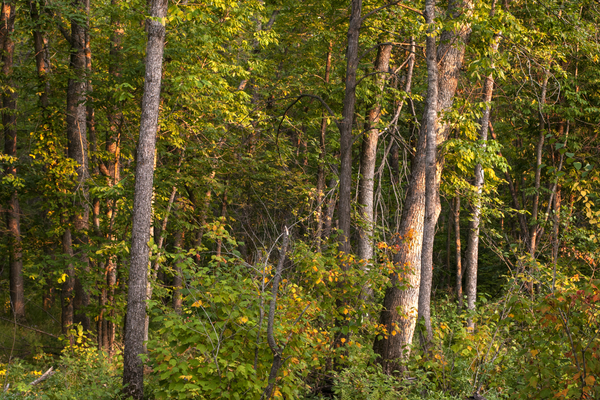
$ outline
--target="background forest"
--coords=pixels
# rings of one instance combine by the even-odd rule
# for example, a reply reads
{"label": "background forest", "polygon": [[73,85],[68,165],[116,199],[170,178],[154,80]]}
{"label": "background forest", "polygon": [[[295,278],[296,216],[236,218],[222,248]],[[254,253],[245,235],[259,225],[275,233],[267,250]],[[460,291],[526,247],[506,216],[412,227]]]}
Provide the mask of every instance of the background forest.
{"label": "background forest", "polygon": [[424,1],[152,0],[4,0],[0,16],[2,141],[0,196],[0,399],[143,399],[600,399],[599,281],[597,275],[600,228],[600,73],[600,2],[589,0],[428,0]]}

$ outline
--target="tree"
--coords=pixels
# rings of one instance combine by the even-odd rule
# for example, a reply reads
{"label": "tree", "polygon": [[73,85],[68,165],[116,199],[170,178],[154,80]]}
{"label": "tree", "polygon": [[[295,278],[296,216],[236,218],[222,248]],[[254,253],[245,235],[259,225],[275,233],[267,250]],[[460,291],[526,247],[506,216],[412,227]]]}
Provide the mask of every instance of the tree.
{"label": "tree", "polygon": [[146,49],[146,67],[139,140],[137,149],[135,190],[133,214],[130,267],[127,302],[127,316],[124,343],[124,361],[123,382],[125,386],[124,394],[138,400],[143,398],[143,365],[140,355],[142,353],[145,331],[147,279],[150,250],[148,244],[150,237],[155,149],[158,126],[163,56],[165,39],[165,19],[167,15],[167,0],[153,0],[150,4],[150,15],[146,22],[148,37]]}
{"label": "tree", "polygon": [[25,319],[25,301],[24,288],[21,233],[20,220],[20,210],[17,190],[18,182],[16,165],[18,161],[17,148],[16,109],[17,90],[14,86],[13,73],[14,42],[12,37],[14,33],[15,15],[15,2],[8,2],[3,5],[0,18],[0,40],[2,44],[2,71],[4,82],[7,88],[2,97],[3,106],[2,121],[4,128],[5,153],[10,159],[10,164],[6,171],[15,186],[11,194],[6,209],[7,226],[11,241],[10,258],[10,293],[11,307],[16,319]]}

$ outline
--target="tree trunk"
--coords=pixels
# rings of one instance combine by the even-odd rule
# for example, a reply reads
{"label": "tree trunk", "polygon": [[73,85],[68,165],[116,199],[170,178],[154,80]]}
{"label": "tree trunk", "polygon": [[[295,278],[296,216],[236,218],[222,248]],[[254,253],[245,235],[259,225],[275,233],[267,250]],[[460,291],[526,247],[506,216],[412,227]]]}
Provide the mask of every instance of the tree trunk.
{"label": "tree trunk", "polygon": [[341,153],[340,160],[340,182],[338,215],[339,221],[339,228],[342,232],[339,248],[341,252],[350,253],[351,204],[352,168],[352,146],[353,142],[352,129],[356,98],[356,77],[359,61],[359,56],[358,52],[360,27],[362,22],[361,16],[362,6],[362,0],[352,0],[351,7],[351,13],[347,35],[348,39],[348,44],[346,52],[346,59],[345,94],[343,102],[342,119],[340,123],[340,149]]}
{"label": "tree trunk", "polygon": [[[442,119],[444,113],[451,109],[463,61],[466,44],[471,32],[470,23],[463,23],[454,31],[446,31],[442,32],[437,53],[439,66],[438,75],[438,119],[438,127],[435,134],[436,144],[428,142],[428,155],[436,157],[435,167],[428,170],[426,187],[427,191],[426,215],[425,219],[421,274],[421,285],[419,303],[419,315],[424,318],[428,339],[431,339],[430,301],[433,273],[433,249],[435,229],[441,209],[439,194],[439,188],[444,161],[443,156],[437,156],[435,149],[447,139],[450,131],[450,124]],[[448,4],[447,14],[454,18],[458,18],[460,14],[469,13],[473,6],[472,0],[452,1]]]}
{"label": "tree trunk", "polygon": [[539,225],[537,222],[539,205],[541,172],[542,156],[546,132],[546,123],[543,111],[546,102],[547,86],[550,75],[548,71],[544,70],[545,74],[540,99],[539,110],[540,126],[538,142],[536,148],[536,158],[534,184],[534,191],[531,222],[530,235],[530,254],[532,258],[535,258],[535,254],[537,243],[538,229]]}
{"label": "tree trunk", "polygon": [[29,1],[30,9],[30,16],[35,26],[33,30],[34,48],[35,51],[36,67],[38,78],[38,91],[41,105],[44,110],[48,107],[48,101],[49,83],[47,75],[49,72],[47,41],[43,35],[43,32],[36,0]]}
{"label": "tree trunk", "polygon": [[144,331],[146,311],[146,295],[148,274],[150,227],[151,227],[154,159],[159,112],[163,54],[165,38],[165,27],[163,23],[167,13],[167,0],[151,0],[150,17],[146,22],[148,38],[146,50],[146,67],[139,140],[138,144],[133,213],[132,236],[125,337],[124,342],[124,369],[123,373],[124,395],[139,400],[143,399],[143,362],[139,356],[143,350]]}
{"label": "tree trunk", "polygon": [[[386,292],[380,321],[386,328],[389,335],[375,342],[374,349],[380,356],[379,361],[387,374],[400,369],[398,360],[409,355],[406,346],[411,344],[416,323],[421,279],[421,264],[425,211],[425,160],[427,127],[425,117],[418,140],[398,234],[398,251],[393,260],[399,271],[392,275],[392,285]],[[467,24],[458,32],[443,31],[440,40],[441,44],[438,48],[438,85],[437,112],[444,111],[451,107],[464,54],[464,45],[470,31]],[[471,8],[472,4],[469,0],[463,3],[451,2],[448,8],[448,14],[454,17],[458,10]],[[438,144],[445,139],[448,133],[448,126],[440,124],[437,131]],[[441,173],[441,163],[438,159],[437,173]],[[430,264],[426,268],[433,268]]]}
{"label": "tree trunk", "polygon": [[[14,31],[15,13],[15,2],[4,2],[1,12],[0,22],[2,23],[0,35],[3,43],[2,50],[2,72],[4,83],[9,89],[4,91],[2,98],[3,105],[2,122],[4,128],[5,154],[12,160],[6,169],[5,173],[16,178],[17,174],[16,164],[18,159],[17,150],[16,109],[17,92],[14,86],[13,75],[13,66],[14,44],[12,37]],[[20,223],[20,209],[17,191],[15,189],[11,194],[6,209],[7,229],[10,239],[9,253],[10,273],[10,294],[11,308],[16,319],[25,319],[25,306],[24,287]]]}
{"label": "tree trunk", "polygon": [[[75,253],[74,243],[79,246],[87,243],[87,230],[89,226],[89,196],[86,182],[89,178],[88,155],[86,96],[86,24],[81,22],[81,18],[72,18],[71,23],[71,31],[70,40],[71,54],[69,67],[73,76],[68,82],[67,95],[66,126],[68,145],[68,157],[74,160],[77,164],[76,170],[77,182],[74,195],[74,215],[72,219],[75,236],[71,232],[63,238],[72,241],[62,244],[66,248],[71,248],[73,256],[77,255],[85,271],[89,262],[86,254],[82,251]],[[73,304],[75,314],[73,321],[80,322],[85,330],[89,330],[89,319],[84,312],[76,312],[89,304],[89,298],[81,281],[75,275],[75,296]],[[87,17],[86,9],[87,5],[85,0],[78,0],[75,4],[79,12]],[[76,273],[75,268],[69,271]],[[65,228],[70,231],[72,227]]]}
{"label": "tree trunk", "polygon": [[463,276],[462,261],[461,238],[460,223],[460,210],[461,206],[460,197],[458,193],[455,198],[453,214],[454,218],[455,244],[456,266],[456,293],[458,301],[458,307],[461,308],[463,307],[463,295],[462,280]]}
{"label": "tree trunk", "polygon": [[555,194],[554,203],[553,233],[552,234],[552,249],[553,271],[552,290],[554,293],[555,287],[557,270],[558,256],[560,243],[559,238],[560,221],[561,203],[561,189],[562,188],[558,187]]}
{"label": "tree trunk", "polygon": [[[481,163],[478,163],[475,168],[474,175],[475,175],[474,188],[476,195],[474,202],[468,234],[465,258],[466,280],[467,310],[474,311],[476,302],[477,288],[478,254],[480,225],[481,209],[481,198],[484,181],[484,172]],[[494,77],[492,72],[485,79],[483,91],[483,99],[485,106],[480,122],[480,127],[479,138],[482,147],[485,147],[488,136],[488,129],[490,118],[491,107],[494,85]],[[501,37],[501,34],[496,34],[491,45],[491,53],[492,57],[497,52]],[[475,327],[473,319],[469,318],[467,322],[467,327],[473,330]],[[494,69],[493,59],[491,65]],[[490,16],[493,16],[493,8]]]}
{"label": "tree trunk", "polygon": [[[367,265],[370,265],[373,257],[374,209],[374,181],[378,140],[380,132],[377,126],[380,120],[382,108],[382,97],[384,85],[387,81],[392,45],[379,45],[379,47],[374,67],[376,74],[376,83],[378,91],[373,108],[370,109],[367,114],[367,125],[362,144],[360,164],[360,169],[361,175],[359,185],[358,203],[360,219],[359,226],[358,257],[365,262],[365,269],[368,271]],[[367,292],[371,290],[366,288]]]}
{"label": "tree trunk", "polygon": [[[323,224],[325,216],[323,210],[324,210],[323,206],[325,185],[325,166],[326,144],[327,118],[324,110],[321,117],[320,138],[320,149],[318,162],[317,183],[317,207],[316,211],[317,225],[316,230],[317,250],[320,251],[321,247],[323,228]],[[325,70],[325,83],[329,83],[331,69],[332,47],[332,42],[330,42],[329,49],[327,56]]]}
{"label": "tree trunk", "polygon": [[[176,259],[174,267],[173,288],[173,309],[177,314],[181,314],[183,301],[181,290],[183,287],[183,281],[182,270],[181,266],[178,266],[179,263],[177,259]],[[183,247],[184,234],[182,229],[178,229],[175,234],[174,242],[174,246],[177,252],[180,251],[176,249],[179,249]]]}
{"label": "tree trunk", "polygon": [[422,337],[422,343],[426,349],[433,338],[430,316],[430,301],[433,271],[433,248],[436,222],[440,211],[439,188],[439,179],[437,167],[437,139],[438,118],[437,114],[438,106],[438,66],[436,37],[432,28],[435,16],[435,0],[428,0],[425,7],[425,16],[426,22],[430,27],[426,39],[426,54],[428,86],[427,92],[425,122],[424,120],[426,144],[425,169],[425,212],[424,221],[421,278],[418,305],[418,316],[424,319],[426,331],[426,337]]}

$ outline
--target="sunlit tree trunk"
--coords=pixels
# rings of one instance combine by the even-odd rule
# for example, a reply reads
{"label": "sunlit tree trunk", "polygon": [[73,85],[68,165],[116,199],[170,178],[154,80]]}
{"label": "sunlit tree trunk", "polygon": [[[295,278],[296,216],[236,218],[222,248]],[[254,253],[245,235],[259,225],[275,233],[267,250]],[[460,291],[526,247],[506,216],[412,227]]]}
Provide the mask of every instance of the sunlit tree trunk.
{"label": "sunlit tree trunk", "polygon": [[144,344],[149,255],[150,250],[148,246],[151,223],[155,145],[158,126],[163,55],[165,39],[165,28],[163,24],[167,14],[167,0],[152,0],[150,6],[150,17],[146,22],[148,38],[146,49],[146,65],[144,91],[142,102],[142,113],[140,121],[140,133],[137,151],[130,265],[128,288],[126,325],[123,360],[124,369],[123,373],[124,395],[133,397],[134,400],[141,400],[143,396],[143,363],[139,355],[143,352]]}
{"label": "sunlit tree trunk", "polygon": [[[386,44],[384,45],[379,45],[374,67],[376,74],[376,83],[378,91],[373,107],[367,113],[366,131],[363,137],[360,164],[360,170],[361,174],[359,184],[359,191],[358,198],[360,219],[359,224],[358,257],[363,260],[370,265],[373,255],[374,213],[374,182],[378,140],[380,132],[378,126],[381,117],[382,105],[382,97],[384,85],[387,80],[392,46]],[[366,287],[365,291],[370,291]]]}
{"label": "sunlit tree trunk", "polygon": [[[484,171],[480,162],[475,167],[474,175],[475,175],[473,187],[476,196],[472,206],[472,212],[469,227],[465,257],[466,281],[467,309],[473,311],[475,310],[477,290],[478,254],[479,244],[479,238],[481,214],[481,198],[484,181]],[[491,107],[494,85],[494,77],[492,72],[485,79],[482,98],[485,106],[480,122],[479,140],[482,142],[481,146],[485,147],[488,136],[488,129],[490,118]],[[491,46],[490,53],[493,57],[497,51],[500,41],[501,35],[498,34],[494,36]],[[473,318],[469,318],[467,324],[468,328],[475,329]],[[493,17],[493,8],[491,15]]]}
{"label": "sunlit tree trunk", "polygon": [[[406,346],[411,345],[417,319],[421,283],[423,239],[433,229],[424,227],[425,213],[425,165],[427,121],[425,117],[416,147],[398,235],[398,254],[393,258],[399,272],[392,274],[392,285],[386,292],[380,322],[387,328],[388,336],[375,342],[374,349],[380,356],[379,360],[387,374],[400,369],[399,359],[408,355]],[[471,30],[465,24],[458,32],[448,31],[442,32],[437,52],[438,64],[438,93],[436,113],[444,112],[451,107],[457,85],[466,41]],[[470,1],[461,2],[451,1],[448,7],[448,14],[456,18],[462,11],[471,9],[472,5]],[[441,143],[448,135],[449,127],[447,123],[442,124],[438,123],[437,144]],[[441,173],[442,161],[438,158],[436,169],[437,185]],[[434,5],[431,0],[426,3],[433,11]],[[435,229],[436,218],[429,221]],[[431,263],[423,268],[432,269]],[[426,288],[430,288],[432,283],[426,283]],[[434,208],[439,210],[439,196],[438,203]],[[425,116],[429,109],[426,104]],[[433,189],[438,190],[439,186]]]}

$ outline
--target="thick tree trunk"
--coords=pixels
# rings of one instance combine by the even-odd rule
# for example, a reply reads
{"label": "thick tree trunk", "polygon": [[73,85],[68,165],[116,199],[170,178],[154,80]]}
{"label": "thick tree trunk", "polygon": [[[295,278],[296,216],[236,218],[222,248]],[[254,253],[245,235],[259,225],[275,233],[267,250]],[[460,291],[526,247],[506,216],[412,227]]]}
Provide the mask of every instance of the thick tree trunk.
{"label": "thick tree trunk", "polygon": [[148,275],[150,229],[151,225],[154,163],[154,157],[158,124],[163,55],[165,38],[165,28],[163,22],[167,14],[167,0],[151,0],[150,17],[146,22],[148,37],[146,52],[146,66],[144,92],[142,102],[142,113],[140,121],[140,132],[137,153],[137,158],[133,213],[132,237],[125,336],[124,341],[124,362],[123,382],[125,386],[124,395],[139,400],[143,399],[143,364],[139,355],[143,353],[146,309],[146,295]]}
{"label": "thick tree trunk", "polygon": [[361,17],[362,5],[362,0],[352,0],[351,7],[351,13],[347,35],[348,39],[348,44],[346,52],[346,62],[345,94],[343,102],[342,119],[340,123],[340,183],[338,217],[339,219],[339,228],[342,232],[339,248],[341,252],[350,253],[351,203],[352,169],[352,147],[353,141],[352,134],[352,130],[356,99],[356,78],[359,61],[358,46],[359,48],[359,34],[362,21]]}
{"label": "thick tree trunk", "polygon": [[[77,180],[74,196],[74,207],[75,211],[72,220],[75,235],[71,232],[64,235],[65,240],[71,240],[71,242],[63,243],[63,247],[72,249],[73,256],[77,255],[84,270],[88,269],[89,260],[83,250],[75,253],[74,243],[79,246],[88,243],[87,232],[89,225],[89,196],[86,182],[89,178],[88,155],[86,96],[86,24],[82,23],[80,18],[73,18],[71,22],[71,31],[70,40],[71,54],[69,67],[73,75],[68,82],[67,95],[66,126],[68,145],[68,157],[74,160],[77,164],[76,170]],[[83,311],[76,312],[89,304],[89,297],[85,290],[82,282],[74,276],[75,280],[75,297],[73,301],[75,315],[73,321],[80,322],[85,330],[90,330],[89,319]],[[86,15],[87,4],[85,0],[74,3],[81,15]],[[76,273],[75,268],[71,272]]]}
{"label": "thick tree trunk", "polygon": [[[449,122],[443,122],[443,114],[451,109],[463,61],[467,41],[471,32],[470,23],[463,23],[456,30],[442,32],[437,54],[439,64],[438,77],[438,119],[438,126],[435,136],[436,140],[435,144],[428,142],[428,155],[432,155],[436,148],[446,140],[449,134],[450,126]],[[433,249],[435,229],[441,209],[439,194],[440,181],[444,162],[443,156],[438,157],[436,153],[435,169],[428,169],[428,173],[426,186],[427,190],[426,218],[423,233],[424,237],[423,242],[421,276],[421,284],[419,304],[419,315],[424,318],[428,338],[431,338],[430,303],[433,273]],[[451,17],[456,18],[465,13],[469,13],[473,6],[472,0],[457,0],[449,2],[447,13]]]}
{"label": "thick tree trunk", "polygon": [[[469,226],[465,258],[466,278],[467,309],[471,311],[475,311],[477,289],[478,254],[481,210],[481,196],[484,183],[484,173],[482,165],[478,163],[475,168],[474,175],[475,175],[474,188],[476,195],[473,205],[473,209]],[[480,121],[480,126],[479,139],[485,148],[488,135],[488,129],[490,118],[492,95],[493,97],[494,81],[493,74],[489,74],[485,79],[482,98],[485,104],[485,108]],[[491,45],[491,51],[492,57],[497,52],[501,36],[496,34]],[[473,319],[469,318],[467,322],[467,327],[471,329],[475,328]],[[492,60],[492,69],[494,64]]]}
{"label": "thick tree trunk", "polygon": [[[430,28],[426,40],[426,54],[428,83],[426,112],[424,121],[426,142],[425,170],[425,214],[424,221],[421,278],[418,306],[418,316],[424,319],[426,331],[426,337],[421,336],[423,345],[426,349],[433,336],[430,317],[430,301],[433,271],[433,248],[436,224],[440,211],[439,188],[439,179],[437,167],[437,139],[438,117],[437,113],[438,107],[438,66],[436,37],[433,32],[433,28]],[[435,0],[426,2],[425,15],[426,22],[430,27],[434,24],[435,12]]]}
{"label": "thick tree trunk", "polygon": [[[387,374],[400,369],[398,361],[401,357],[409,355],[406,346],[411,344],[417,318],[417,311],[421,281],[423,239],[425,212],[425,169],[426,135],[427,130],[425,117],[417,144],[399,230],[398,241],[398,253],[393,260],[400,272],[392,275],[392,285],[386,292],[380,321],[386,328],[389,335],[375,342],[374,349],[380,356],[380,362]],[[456,89],[466,41],[470,32],[468,24],[456,32],[443,31],[437,51],[438,57],[438,86],[437,113],[445,111],[451,106]],[[448,7],[448,14],[454,17],[462,10],[470,9],[472,5],[471,1],[460,2],[452,1]],[[437,137],[439,145],[447,136],[449,125],[438,124]],[[442,163],[438,158],[436,175],[440,176]],[[438,219],[430,221],[434,226]],[[439,196],[436,206],[439,210]],[[432,264],[424,267],[431,269]]]}
{"label": "thick tree trunk", "polygon": [[371,263],[373,256],[374,212],[374,182],[378,140],[380,132],[377,126],[380,120],[382,108],[382,97],[384,85],[388,77],[389,64],[392,47],[391,45],[380,45],[378,51],[374,66],[376,74],[376,83],[378,91],[374,106],[367,113],[366,131],[363,137],[360,164],[360,177],[358,198],[360,219],[359,224],[358,257],[366,262],[365,267],[366,271]]}
{"label": "thick tree trunk", "polygon": [[[13,73],[13,66],[14,44],[12,37],[14,31],[15,13],[15,2],[4,2],[1,12],[0,23],[1,21],[0,34],[3,43],[2,50],[2,73],[5,85],[11,89],[4,91],[2,98],[3,107],[2,116],[2,122],[4,129],[5,155],[11,158],[11,162],[6,169],[5,173],[16,178],[17,174],[16,164],[18,159],[17,150],[16,109],[17,92],[14,88]],[[20,212],[18,195],[15,189],[10,196],[6,209],[7,230],[10,238],[9,254],[10,274],[10,294],[11,308],[16,319],[25,319],[25,304],[22,254],[20,222]]]}

